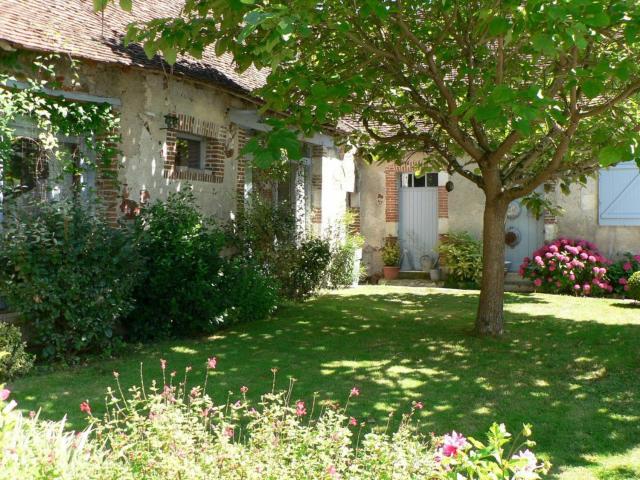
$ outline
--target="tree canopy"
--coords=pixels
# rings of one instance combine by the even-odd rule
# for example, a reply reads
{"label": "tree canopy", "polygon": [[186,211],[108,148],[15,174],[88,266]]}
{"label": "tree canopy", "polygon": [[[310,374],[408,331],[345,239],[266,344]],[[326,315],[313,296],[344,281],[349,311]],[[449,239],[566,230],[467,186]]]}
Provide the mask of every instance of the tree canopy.
{"label": "tree canopy", "polygon": [[[296,0],[281,2],[268,0],[187,0],[180,17],[157,20],[130,28],[127,41],[142,41],[148,56],[160,51],[170,63],[182,52],[197,56],[212,45],[218,54],[232,53],[241,71],[251,65],[271,70],[266,85],[255,93],[264,101],[264,112],[287,114],[276,119],[268,141],[252,145],[259,161],[276,161],[282,148],[290,149],[292,136],[286,133],[291,126],[307,134],[329,126],[339,126],[368,159],[397,162],[413,151],[427,152],[424,168],[454,172],[477,184],[485,193],[487,211],[494,210],[497,223],[510,201],[531,194],[542,184],[556,180],[565,191],[572,182],[581,181],[601,167],[637,157],[640,122],[637,94],[640,90],[640,3],[636,0]],[[485,212],[485,240],[496,241],[498,229],[493,225],[493,238],[487,238],[487,216]],[[497,265],[503,245],[496,256],[484,259]]]}

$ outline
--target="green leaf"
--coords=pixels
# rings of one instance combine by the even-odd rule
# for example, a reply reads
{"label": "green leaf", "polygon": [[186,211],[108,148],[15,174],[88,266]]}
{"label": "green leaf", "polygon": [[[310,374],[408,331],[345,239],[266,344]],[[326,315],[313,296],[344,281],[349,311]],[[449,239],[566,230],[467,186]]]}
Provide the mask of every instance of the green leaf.
{"label": "green leaf", "polygon": [[109,0],[93,0],[93,6],[95,11],[98,12],[103,11],[107,6],[109,2]]}
{"label": "green leaf", "polygon": [[163,50],[163,54],[166,62],[170,65],[174,65],[177,59],[177,50],[174,48],[166,48]]}
{"label": "green leaf", "polygon": [[494,17],[489,23],[488,30],[489,36],[496,37],[504,35],[509,29],[510,25],[506,19],[502,17]]}
{"label": "green leaf", "polygon": [[613,165],[620,162],[625,159],[625,150],[619,147],[613,146],[606,146],[600,150],[598,157],[601,166],[606,167]]}
{"label": "green leaf", "polygon": [[131,12],[132,10],[132,0],[119,0],[120,7],[124,10],[128,12]]}
{"label": "green leaf", "polygon": [[550,35],[539,33],[532,36],[532,44],[535,50],[544,54],[548,55],[552,55],[556,53],[556,45],[553,39]]}
{"label": "green leaf", "polygon": [[584,93],[587,97],[591,99],[595,98],[601,94],[604,88],[603,83],[595,79],[587,79],[582,85],[582,89]]}
{"label": "green leaf", "polygon": [[604,12],[600,12],[593,15],[587,16],[584,21],[588,25],[594,27],[605,27],[609,25],[611,21],[610,17]]}
{"label": "green leaf", "polygon": [[149,41],[144,43],[143,48],[146,55],[148,59],[152,59],[156,53],[158,51],[157,50],[155,42]]}

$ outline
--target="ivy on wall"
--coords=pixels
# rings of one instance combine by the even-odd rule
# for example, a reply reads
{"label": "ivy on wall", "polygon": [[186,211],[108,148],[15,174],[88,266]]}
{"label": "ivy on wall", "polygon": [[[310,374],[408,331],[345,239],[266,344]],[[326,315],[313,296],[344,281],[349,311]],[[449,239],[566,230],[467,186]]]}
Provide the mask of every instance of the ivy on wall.
{"label": "ivy on wall", "polygon": [[[59,96],[48,95],[46,91],[62,89],[63,85],[56,72],[63,69],[73,88],[79,84],[79,67],[76,60],[57,54],[39,55],[25,67],[18,51],[0,55],[0,119],[0,177],[2,177],[2,168],[11,157],[16,139],[15,122],[26,121],[35,127],[38,144],[48,158],[55,158],[59,163],[62,173],[77,176],[81,174],[87,169],[98,169],[108,173],[118,153],[119,135],[119,118],[108,103],[83,102]],[[83,157],[79,163],[77,155],[72,157],[65,149],[60,148],[59,141],[60,137],[82,137],[86,150],[92,153]]]}

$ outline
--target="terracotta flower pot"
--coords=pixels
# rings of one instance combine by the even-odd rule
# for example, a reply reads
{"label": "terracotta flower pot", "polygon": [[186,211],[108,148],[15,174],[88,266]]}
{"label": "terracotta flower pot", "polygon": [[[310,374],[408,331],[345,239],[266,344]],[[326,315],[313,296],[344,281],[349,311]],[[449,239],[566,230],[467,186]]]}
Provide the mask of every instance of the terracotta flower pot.
{"label": "terracotta flower pot", "polygon": [[385,279],[388,280],[392,280],[397,279],[400,271],[400,267],[398,266],[384,266],[383,269],[383,274]]}

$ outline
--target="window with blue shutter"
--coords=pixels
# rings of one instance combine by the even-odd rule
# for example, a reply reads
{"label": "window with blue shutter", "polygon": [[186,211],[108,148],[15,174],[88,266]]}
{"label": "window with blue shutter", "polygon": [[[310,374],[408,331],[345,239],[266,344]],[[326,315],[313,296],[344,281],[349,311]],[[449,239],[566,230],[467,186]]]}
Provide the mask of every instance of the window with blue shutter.
{"label": "window with blue shutter", "polygon": [[606,226],[640,226],[640,170],[635,162],[627,162],[601,170],[599,176],[599,224]]}

